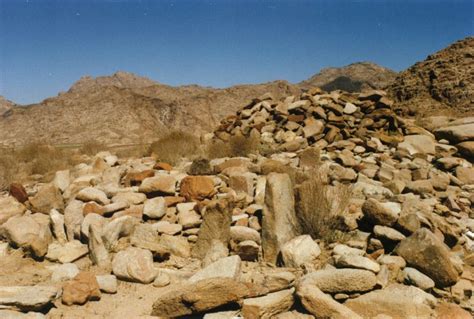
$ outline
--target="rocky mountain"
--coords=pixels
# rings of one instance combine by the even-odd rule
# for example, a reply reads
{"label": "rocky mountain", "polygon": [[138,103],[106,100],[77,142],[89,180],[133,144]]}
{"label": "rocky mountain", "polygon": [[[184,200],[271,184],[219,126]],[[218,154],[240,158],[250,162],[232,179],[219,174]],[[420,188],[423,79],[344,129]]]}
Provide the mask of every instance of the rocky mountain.
{"label": "rocky mountain", "polygon": [[277,81],[254,85],[240,85],[224,89],[207,88],[193,85],[189,86],[173,87],[128,73],[120,72],[108,77],[84,77],[72,86],[70,90],[36,104],[13,108],[9,115],[0,120],[0,144],[9,145],[26,143],[33,140],[47,141],[54,144],[73,144],[93,140],[110,144],[124,144],[150,141],[171,130],[184,130],[198,134],[209,131],[225,116],[233,113],[244,104],[251,102],[252,98],[268,92],[278,96],[300,92],[299,88],[284,81]]}
{"label": "rocky mountain", "polygon": [[458,41],[434,54],[428,56],[424,61],[417,63],[408,69],[400,73],[388,89],[391,94],[397,101],[401,110],[406,113],[418,113],[422,114],[429,113],[438,113],[443,112],[453,114],[474,114],[474,37],[469,37],[462,40]]}
{"label": "rocky mountain", "polygon": [[12,108],[15,104],[2,96],[0,96],[0,117],[1,117],[7,114]]}
{"label": "rocky mountain", "polygon": [[358,92],[370,89],[382,89],[390,85],[398,74],[394,71],[370,62],[360,62],[337,68],[325,68],[307,80],[300,82],[299,86],[305,89],[313,87],[319,87],[326,91],[343,90],[350,92]]}

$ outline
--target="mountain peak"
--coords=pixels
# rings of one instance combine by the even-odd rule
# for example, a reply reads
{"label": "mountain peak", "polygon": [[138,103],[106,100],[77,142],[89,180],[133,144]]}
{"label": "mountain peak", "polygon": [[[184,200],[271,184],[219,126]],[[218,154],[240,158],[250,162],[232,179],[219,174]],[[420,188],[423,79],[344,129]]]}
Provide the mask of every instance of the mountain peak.
{"label": "mountain peak", "polygon": [[109,76],[97,76],[99,77],[85,76],[81,77],[79,80],[72,85],[69,91],[72,92],[77,92],[86,91],[97,87],[112,86],[123,88],[127,88],[134,89],[146,87],[154,85],[158,83],[148,78],[137,75],[129,72],[122,71],[118,71],[113,74]]}
{"label": "mountain peak", "polygon": [[363,62],[357,62],[341,67],[334,67],[324,68],[318,73],[306,80],[299,83],[302,88],[307,89],[314,87],[319,87],[327,91],[339,89],[351,92],[360,91],[367,89],[379,89],[384,88],[390,84],[395,78],[397,74],[396,72],[390,69],[383,67],[372,62],[365,61]]}

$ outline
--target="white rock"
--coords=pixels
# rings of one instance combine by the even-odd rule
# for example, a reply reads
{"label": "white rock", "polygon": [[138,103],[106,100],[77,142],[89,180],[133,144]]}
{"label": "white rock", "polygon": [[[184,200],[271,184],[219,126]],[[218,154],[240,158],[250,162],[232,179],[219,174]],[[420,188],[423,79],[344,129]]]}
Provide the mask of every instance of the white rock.
{"label": "white rock", "polygon": [[150,283],[155,279],[157,272],[153,264],[153,256],[150,251],[134,247],[130,247],[117,253],[114,258],[112,264],[113,273],[120,279],[130,281],[142,283]]}
{"label": "white rock", "polygon": [[69,280],[75,277],[79,272],[78,266],[72,263],[65,263],[54,268],[51,278],[52,282],[60,282]]}
{"label": "white rock", "polygon": [[9,286],[5,287],[0,287],[0,309],[3,306],[17,308],[21,310],[38,310],[49,304],[55,299],[58,292],[58,288],[50,286]]}
{"label": "white rock", "polygon": [[65,230],[64,220],[64,216],[57,211],[56,209],[52,209],[50,213],[51,222],[54,235],[59,242],[59,243],[63,244],[67,242],[67,238]]}
{"label": "white rock", "polygon": [[165,201],[166,200],[162,197],[154,197],[156,198],[149,199],[145,201],[143,213],[146,216],[153,219],[158,219],[162,217],[166,214],[167,207]]}
{"label": "white rock", "polygon": [[366,257],[355,255],[343,255],[335,258],[335,263],[338,268],[352,268],[363,269],[371,271],[377,274],[380,270],[380,265],[376,262]]}
{"label": "white rock", "polygon": [[117,280],[116,276],[112,275],[97,275],[96,277],[100,290],[106,293],[113,294],[117,292]]}
{"label": "white rock", "polygon": [[68,170],[60,170],[62,171],[57,171],[53,180],[53,184],[63,192],[69,187],[70,183],[70,171]]}
{"label": "white rock", "polygon": [[75,198],[84,202],[94,201],[102,205],[106,205],[110,203],[110,201],[107,197],[107,196],[103,191],[96,188],[91,187],[87,187],[78,192],[78,193]]}
{"label": "white rock", "polygon": [[48,251],[46,255],[46,258],[53,261],[58,261],[62,263],[70,263],[84,256],[88,253],[88,247],[77,240],[73,240],[64,244],[55,243],[51,243],[48,248]]}
{"label": "white rock", "polygon": [[302,235],[297,237],[296,237],[291,240],[283,245],[281,252],[284,264],[288,267],[293,267],[297,268],[307,263],[313,262],[321,253],[321,251],[317,243],[308,235]]}

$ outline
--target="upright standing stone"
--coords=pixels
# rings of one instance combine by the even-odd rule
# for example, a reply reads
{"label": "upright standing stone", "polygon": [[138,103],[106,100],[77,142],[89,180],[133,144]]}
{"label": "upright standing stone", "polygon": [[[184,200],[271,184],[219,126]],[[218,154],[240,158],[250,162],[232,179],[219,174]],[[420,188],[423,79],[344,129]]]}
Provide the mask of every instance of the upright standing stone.
{"label": "upright standing stone", "polygon": [[294,207],[294,196],[292,183],[288,174],[270,173],[267,177],[267,184],[265,198],[265,204],[263,212],[262,229],[262,239],[263,257],[265,261],[275,263],[283,245],[298,235],[298,230],[299,226],[297,220]]}
{"label": "upright standing stone", "polygon": [[192,257],[203,259],[212,247],[213,241],[220,241],[226,248],[230,240],[230,229],[232,218],[232,210],[228,200],[222,199],[224,200],[211,201],[206,207],[203,213],[203,221],[200,227],[196,244],[192,252]]}

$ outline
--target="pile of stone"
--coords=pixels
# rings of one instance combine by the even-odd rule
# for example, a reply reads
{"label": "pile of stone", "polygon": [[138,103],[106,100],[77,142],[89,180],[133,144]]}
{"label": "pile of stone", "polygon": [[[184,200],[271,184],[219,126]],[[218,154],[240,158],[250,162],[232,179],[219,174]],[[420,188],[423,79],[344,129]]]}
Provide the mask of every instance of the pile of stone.
{"label": "pile of stone", "polygon": [[281,151],[296,151],[312,145],[322,148],[331,143],[351,138],[368,139],[375,136],[386,143],[397,143],[406,132],[403,121],[397,117],[391,108],[393,101],[387,98],[385,91],[371,91],[364,93],[350,93],[339,91],[326,93],[315,87],[299,97],[290,96],[281,101],[275,100],[269,93],[258,98],[238,112],[236,116],[231,116],[224,119],[219,127],[214,133],[219,140],[227,141],[234,135],[241,135],[245,136],[256,135],[260,137],[263,143],[273,146]]}
{"label": "pile of stone", "polygon": [[[449,136],[432,133],[394,115],[383,92],[351,94],[341,92],[325,93],[315,91],[306,93],[297,102],[293,96],[276,103],[268,95],[258,99],[217,131],[215,136],[224,140],[233,135],[257,132],[261,138],[281,150],[267,158],[258,154],[235,158],[185,160],[175,167],[152,158],[120,159],[107,152],[98,153],[89,164],[79,164],[74,169],[57,172],[53,181],[46,184],[11,185],[9,194],[0,196],[0,254],[5,261],[19,251],[40,263],[53,263],[50,280],[37,285],[0,286],[0,309],[0,317],[27,312],[38,317],[72,305],[101,302],[102,294],[114,294],[121,289],[120,281],[149,285],[160,291],[150,308],[136,309],[136,316],[183,317],[200,314],[207,318],[389,318],[469,318],[473,310],[474,248],[474,168],[458,147],[450,145]],[[352,194],[343,216],[345,236],[338,242],[328,243],[304,233],[297,207],[307,188],[303,187],[317,170],[322,176],[321,181],[335,187],[342,184],[351,184]]]}

